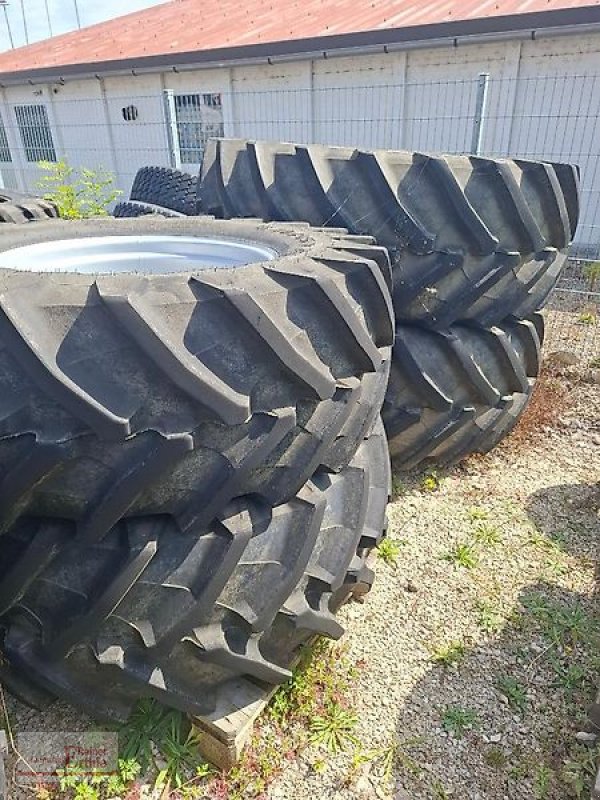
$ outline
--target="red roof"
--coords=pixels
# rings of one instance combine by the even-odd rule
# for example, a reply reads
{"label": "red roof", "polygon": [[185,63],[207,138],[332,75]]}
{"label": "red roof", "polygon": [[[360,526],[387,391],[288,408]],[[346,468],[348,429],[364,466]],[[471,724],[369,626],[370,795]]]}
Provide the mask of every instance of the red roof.
{"label": "red roof", "polygon": [[600,23],[600,0],[460,0],[433,0],[429,2],[416,0],[238,0],[171,0],[170,2],[0,54],[0,74],[30,72],[40,69],[59,69],[71,65],[88,65],[101,64],[106,68],[109,62],[188,53],[206,53],[210,51],[326,37],[421,26],[431,26],[461,21],[486,20],[513,15],[526,15],[563,9],[588,9]]}

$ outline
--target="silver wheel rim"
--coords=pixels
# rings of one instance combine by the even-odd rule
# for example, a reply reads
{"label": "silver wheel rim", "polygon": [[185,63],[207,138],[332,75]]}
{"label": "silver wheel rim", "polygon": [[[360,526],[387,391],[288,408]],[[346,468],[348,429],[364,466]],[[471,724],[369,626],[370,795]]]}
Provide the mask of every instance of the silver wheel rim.
{"label": "silver wheel rim", "polygon": [[257,244],[237,240],[204,237],[147,235],[143,236],[106,236],[43,242],[11,249],[0,253],[0,268],[29,272],[91,274],[139,274],[143,275],[192,272],[197,271],[238,267],[252,263],[271,260],[278,255],[274,250]]}

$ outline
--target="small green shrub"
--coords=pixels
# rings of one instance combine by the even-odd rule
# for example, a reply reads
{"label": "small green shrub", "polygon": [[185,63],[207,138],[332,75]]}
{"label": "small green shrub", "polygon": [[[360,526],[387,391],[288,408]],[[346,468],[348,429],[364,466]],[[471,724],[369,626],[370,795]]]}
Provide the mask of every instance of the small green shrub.
{"label": "small green shrub", "polygon": [[46,199],[54,202],[57,206],[61,217],[67,219],[78,219],[96,216],[108,216],[108,206],[123,193],[114,187],[114,175],[102,168],[95,170],[84,168],[77,169],[71,166],[64,159],[57,162],[41,161],[37,165],[44,173],[36,185]]}

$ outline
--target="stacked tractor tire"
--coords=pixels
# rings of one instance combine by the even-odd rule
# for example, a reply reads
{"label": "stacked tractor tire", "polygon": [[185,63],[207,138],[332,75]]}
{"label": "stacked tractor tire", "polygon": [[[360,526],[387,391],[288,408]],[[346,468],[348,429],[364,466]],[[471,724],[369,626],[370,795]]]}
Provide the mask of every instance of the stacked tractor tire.
{"label": "stacked tractor tire", "polygon": [[56,205],[52,202],[46,199],[28,194],[0,188],[0,223],[21,224],[58,218],[59,214]]}
{"label": "stacked tractor tire", "polygon": [[543,324],[539,311],[558,280],[577,222],[579,210],[578,172],[571,165],[386,151],[368,152],[349,148],[299,145],[241,140],[212,140],[205,157],[198,191],[203,211],[224,218],[250,216],[271,220],[304,220],[313,225],[340,226],[355,234],[374,236],[390,252],[393,274],[393,296],[396,330],[390,382],[382,413],[393,459],[399,468],[411,468],[428,462],[446,466],[474,452],[487,452],[511,431],[529,401],[539,371]]}
{"label": "stacked tractor tire", "polygon": [[379,414],[388,381],[393,330],[388,253],[369,239],[293,224],[143,216],[137,219],[101,219],[14,226],[0,238],[0,482],[2,541],[0,569],[1,680],[19,696],[39,706],[61,696],[99,717],[126,718],[139,697],[151,696],[170,706],[207,715],[241,675],[272,683],[286,681],[296,649],[317,632],[338,638],[343,632],[333,613],[352,591],[367,589],[373,579],[365,557],[383,535],[390,480],[387,445]]}
{"label": "stacked tractor tire", "polygon": [[200,178],[157,166],[141,169],[127,201],[116,205],[114,218],[17,226],[0,237],[0,504],[3,550],[0,562],[0,679],[20,697],[39,707],[60,696],[98,716],[125,719],[138,699],[149,696],[195,715],[211,713],[240,677],[271,684],[285,681],[298,648],[317,633],[336,638],[344,632],[334,614],[350,594],[369,590],[373,577],[366,558],[385,533],[385,511],[390,489],[390,453],[402,468],[451,463],[473,452],[487,452],[512,429],[530,398],[539,370],[543,325],[539,310],[558,279],[578,217],[578,171],[566,165],[233,140],[210,141]]}

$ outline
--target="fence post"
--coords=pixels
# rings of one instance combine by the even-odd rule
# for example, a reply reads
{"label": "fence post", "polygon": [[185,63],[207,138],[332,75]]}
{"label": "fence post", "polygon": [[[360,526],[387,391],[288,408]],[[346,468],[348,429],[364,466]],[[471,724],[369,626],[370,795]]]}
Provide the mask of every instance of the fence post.
{"label": "fence post", "polygon": [[173,90],[164,89],[163,92],[163,98],[169,153],[169,158],[170,166],[174,169],[181,169],[181,157],[177,124],[174,94]]}
{"label": "fence post", "polygon": [[481,149],[483,137],[484,123],[487,107],[488,93],[489,73],[480,73],[478,81],[476,98],[475,115],[473,126],[471,153],[478,156],[481,152]]}

